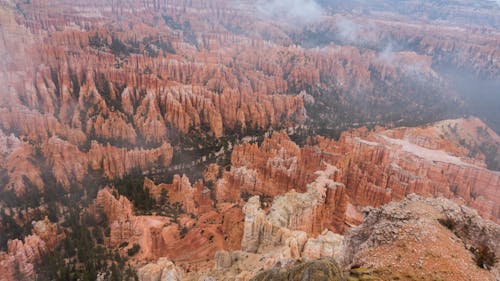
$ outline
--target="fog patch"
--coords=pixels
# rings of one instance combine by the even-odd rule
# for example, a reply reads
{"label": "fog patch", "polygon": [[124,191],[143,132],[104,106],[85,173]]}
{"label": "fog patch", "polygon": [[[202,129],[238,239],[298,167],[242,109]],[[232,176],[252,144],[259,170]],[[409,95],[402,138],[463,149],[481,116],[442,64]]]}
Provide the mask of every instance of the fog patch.
{"label": "fog patch", "polygon": [[318,3],[313,0],[273,0],[269,1],[261,0],[256,1],[256,8],[259,15],[268,18],[287,21],[293,24],[307,24],[316,22],[320,20],[323,14],[323,10]]}
{"label": "fog patch", "polygon": [[391,65],[395,63],[395,54],[394,49],[392,43],[389,43],[378,55],[377,60],[380,62]]}
{"label": "fog patch", "polygon": [[343,16],[339,16],[336,20],[336,26],[338,34],[339,39],[344,43],[348,44],[361,45],[373,45],[378,43],[378,38],[376,38],[377,30],[378,29],[376,25],[368,21],[369,22],[360,23],[348,18]]}

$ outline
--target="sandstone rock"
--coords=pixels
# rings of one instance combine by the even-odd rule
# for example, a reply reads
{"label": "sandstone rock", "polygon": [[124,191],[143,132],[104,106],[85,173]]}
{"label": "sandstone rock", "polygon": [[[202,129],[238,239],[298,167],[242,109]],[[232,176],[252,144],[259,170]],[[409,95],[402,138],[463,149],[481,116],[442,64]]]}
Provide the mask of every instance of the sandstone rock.
{"label": "sandstone rock", "polygon": [[260,233],[262,229],[265,222],[265,215],[264,211],[260,207],[260,201],[258,196],[252,196],[248,201],[243,208],[243,212],[245,215],[244,233],[241,246],[242,250],[250,252],[255,252],[258,250],[259,244]]}
{"label": "sandstone rock", "polygon": [[150,263],[138,269],[137,274],[140,281],[178,281],[182,280],[182,270],[178,269],[172,262],[165,258],[161,258],[155,263]]}
{"label": "sandstone rock", "polygon": [[[96,203],[101,206],[108,218],[110,225],[110,238],[105,242],[114,247],[128,241],[130,248],[135,243],[140,244],[140,251],[133,258],[137,260],[148,259],[156,259],[162,257],[166,257],[180,261],[195,259],[205,260],[213,257],[217,250],[225,248],[234,250],[240,247],[242,223],[243,217],[241,210],[230,204],[223,204],[216,210],[212,209],[199,215],[195,222],[191,215],[180,213],[177,223],[166,216],[140,216],[134,215],[132,205],[128,199],[122,196],[115,198],[112,194],[110,189],[106,188],[100,191],[97,196]],[[188,231],[181,236],[180,231],[184,228]]]}
{"label": "sandstone rock", "polygon": [[342,239],[327,230],[317,238],[308,239],[308,235],[318,234],[317,227],[329,222],[330,213],[326,218],[319,216],[325,208],[327,193],[342,186],[329,178],[339,170],[332,166],[328,166],[326,170],[317,173],[318,177],[315,182],[309,185],[307,193],[299,193],[292,191],[275,198],[267,216],[260,206],[260,201],[257,196],[251,197],[244,207],[245,219],[244,231],[242,243],[242,250],[250,252],[264,252],[277,245],[283,245],[288,248],[291,258],[297,258],[303,256],[313,257],[334,256],[335,250]]}
{"label": "sandstone rock", "polygon": [[219,165],[215,164],[210,164],[204,172],[203,175],[205,181],[208,182],[215,182],[219,176],[219,172],[221,168]]}
{"label": "sandstone rock", "polygon": [[124,220],[130,219],[133,215],[133,207],[131,202],[125,197],[120,195],[118,199],[114,197],[109,188],[106,188],[98,192],[96,199],[96,203],[102,207],[108,218],[109,222],[113,222],[117,220],[126,219]]}
{"label": "sandstone rock", "polygon": [[[284,132],[276,132],[269,138],[264,139],[260,147],[255,144],[244,143],[234,148],[231,157],[232,168],[231,173],[225,173],[223,179],[225,183],[216,187],[217,195],[222,198],[229,197],[233,200],[239,199],[239,193],[242,192],[254,195],[264,195],[275,196],[286,192],[293,189],[302,192],[306,190],[306,185],[315,179],[314,172],[322,168],[321,155],[313,149],[309,148],[300,149],[296,144],[292,142]],[[234,192],[237,188],[241,192]]]}
{"label": "sandstone rock", "polygon": [[155,165],[166,166],[170,164],[173,154],[172,147],[169,143],[165,142],[160,147],[148,150],[142,149],[138,149],[128,150],[123,148],[119,148],[109,145],[104,146],[99,144],[96,142],[92,142],[90,150],[88,154],[90,167],[95,170],[102,170],[105,176],[109,178],[121,177],[131,172],[136,169],[147,171]]}
{"label": "sandstone rock", "polygon": [[[483,254],[491,255],[499,251],[498,237],[500,230],[498,225],[480,218],[475,211],[442,198],[428,199],[413,195],[398,203],[394,202],[386,205],[379,209],[369,209],[362,225],[350,230],[344,240],[345,245],[342,256],[342,263],[346,265],[354,265],[367,267],[382,273],[383,278],[391,278],[387,274],[404,274],[409,271],[418,278],[438,277],[445,280],[495,280],[498,276],[499,262],[491,260],[488,265],[484,265],[485,269],[476,265],[484,260],[478,260],[477,249],[481,249]],[[391,266],[397,262],[397,267]],[[462,264],[458,268],[455,264]]]}
{"label": "sandstone rock", "polygon": [[50,249],[54,249],[57,244],[61,239],[62,235],[58,235],[58,231],[57,226],[49,221],[47,217],[43,220],[33,222],[33,231],[32,229],[33,234],[38,236],[41,240],[45,242],[47,248]]}
{"label": "sandstone rock", "polygon": [[27,143],[21,140],[13,135],[7,136],[0,131],[0,161],[0,169],[4,169],[8,176],[8,181],[4,183],[4,189],[14,191],[16,195],[23,195],[26,191],[26,179],[40,191],[42,191],[44,184],[42,179],[40,170],[31,159],[34,153],[33,148]]}
{"label": "sandstone rock", "polygon": [[231,253],[230,253],[226,251],[217,251],[215,255],[216,267],[220,269],[225,269],[231,267],[232,263],[232,260]]}
{"label": "sandstone rock", "polygon": [[41,221],[33,222],[33,234],[25,237],[23,241],[17,239],[8,241],[7,252],[0,252],[0,279],[7,281],[15,281],[19,278],[23,278],[25,280],[35,280],[35,266],[46,253],[53,250],[53,247],[63,238],[58,233],[56,226],[49,222],[48,219]]}
{"label": "sandstone rock", "polygon": [[[451,136],[449,141],[442,140],[440,136],[444,137],[443,126],[439,123],[426,129],[425,133],[418,129],[403,128],[371,133],[364,133],[357,131],[343,134],[336,146],[328,145],[322,140],[319,144],[332,153],[340,154],[349,152],[349,155],[333,163],[343,171],[340,181],[348,184],[347,193],[356,205],[364,205],[379,206],[393,200],[398,200],[410,193],[416,193],[428,197],[437,195],[464,200],[479,210],[487,218],[498,220],[498,211],[495,207],[498,198],[492,194],[500,188],[499,181],[499,173],[487,170],[480,161],[465,157],[464,147],[460,148]],[[433,136],[438,140],[434,146],[427,141],[422,141],[424,136]],[[469,122],[463,119],[455,122],[465,124]],[[487,206],[483,205],[483,199],[490,202]]]}
{"label": "sandstone rock", "polygon": [[186,175],[178,176],[180,175],[175,175],[172,180],[172,184],[161,184],[157,186],[150,179],[145,179],[144,188],[147,188],[154,199],[155,198],[158,202],[161,198],[162,190],[168,195],[168,199],[169,203],[173,204],[177,202],[182,204],[182,207],[187,213],[198,214],[198,207],[200,203],[202,195],[203,189],[203,185],[200,183],[193,186],[191,184],[188,177]]}
{"label": "sandstone rock", "polygon": [[259,281],[269,281],[273,280],[280,281],[297,281],[301,280],[336,281],[345,280],[341,269],[333,259],[322,259],[316,261],[301,263],[286,269],[274,269],[262,272],[250,280]]}
{"label": "sandstone rock", "polygon": [[318,259],[328,257],[332,257],[336,259],[340,257],[343,236],[333,233],[330,231],[324,231],[322,234],[315,238],[309,238],[304,246],[302,255],[310,259]]}

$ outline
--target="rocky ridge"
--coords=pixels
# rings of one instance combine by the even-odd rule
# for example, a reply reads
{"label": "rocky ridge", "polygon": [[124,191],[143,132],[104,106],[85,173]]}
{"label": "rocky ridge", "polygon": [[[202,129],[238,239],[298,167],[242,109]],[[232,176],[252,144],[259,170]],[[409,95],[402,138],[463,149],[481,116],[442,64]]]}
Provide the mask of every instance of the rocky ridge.
{"label": "rocky ridge", "polygon": [[52,223],[45,217],[45,220],[33,222],[33,230],[31,235],[27,236],[22,240],[10,240],[8,244],[8,248],[7,252],[0,252],[0,280],[6,280],[32,279],[36,276],[35,266],[45,254],[56,246],[59,241],[63,239],[64,235],[59,233],[57,226]]}
{"label": "rocky ridge", "polygon": [[[367,209],[365,218],[360,226],[350,230],[345,237],[345,244],[341,261],[346,265],[355,265],[355,267],[364,267],[366,271],[374,272],[384,279],[399,276],[406,276],[410,273],[412,278],[452,280],[495,280],[499,278],[499,263],[496,256],[499,252],[498,236],[500,235],[500,227],[496,224],[480,218],[476,211],[441,198],[431,199],[411,195],[399,203],[390,203],[378,209]],[[462,265],[457,268],[456,264]]]}

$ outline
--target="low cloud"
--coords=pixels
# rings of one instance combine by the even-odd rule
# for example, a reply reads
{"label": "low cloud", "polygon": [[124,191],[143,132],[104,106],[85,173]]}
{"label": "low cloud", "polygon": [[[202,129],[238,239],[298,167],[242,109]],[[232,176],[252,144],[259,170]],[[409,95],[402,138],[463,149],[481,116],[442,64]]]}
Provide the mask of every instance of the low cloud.
{"label": "low cloud", "polygon": [[382,51],[378,52],[374,62],[382,63],[389,66],[399,69],[407,74],[411,75],[414,79],[422,79],[427,78],[431,75],[434,76],[436,75],[430,66],[431,60],[426,60],[424,56],[420,56],[415,53],[411,51],[395,51],[393,43],[389,43]]}
{"label": "low cloud", "polygon": [[320,20],[323,14],[323,11],[319,4],[312,0],[273,0],[269,1],[261,0],[256,1],[257,11],[260,15],[278,20],[284,20],[292,23],[301,24],[305,24],[315,22]]}
{"label": "low cloud", "polygon": [[339,37],[344,43],[358,45],[372,44],[376,44],[378,41],[376,37],[377,27],[369,21],[361,23],[355,21],[343,16],[339,16],[336,21]]}
{"label": "low cloud", "polygon": [[395,53],[394,51],[393,46],[390,42],[378,55],[377,60],[386,64],[391,65],[395,63]]}

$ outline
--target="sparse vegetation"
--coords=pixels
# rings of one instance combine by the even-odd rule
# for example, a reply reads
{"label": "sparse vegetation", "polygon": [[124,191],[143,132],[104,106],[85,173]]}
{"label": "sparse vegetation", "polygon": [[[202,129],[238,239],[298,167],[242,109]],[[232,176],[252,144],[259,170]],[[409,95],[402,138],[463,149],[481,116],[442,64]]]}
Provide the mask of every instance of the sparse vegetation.
{"label": "sparse vegetation", "polygon": [[441,218],[443,219],[438,219],[438,221],[440,224],[453,231],[456,225],[456,224],[452,219],[448,218]]}
{"label": "sparse vegetation", "polygon": [[188,232],[188,228],[185,226],[184,226],[180,229],[179,236],[180,234],[180,238],[184,238],[185,236]]}
{"label": "sparse vegetation", "polygon": [[104,273],[104,280],[135,280],[136,276],[135,272],[131,267],[127,266],[127,262],[126,258],[121,257],[119,253],[104,247],[102,239],[102,234],[107,225],[107,221],[98,221],[91,215],[85,212],[81,213],[76,206],[71,207],[63,225],[66,233],[66,238],[59,244],[55,250],[46,254],[37,266],[37,272],[39,280],[51,280],[60,281],[75,280],[87,281],[96,280],[98,273]]}
{"label": "sparse vegetation", "polygon": [[128,249],[127,253],[130,257],[135,255],[136,254],[140,251],[140,245],[138,244],[133,244],[133,246],[129,249]]}
{"label": "sparse vegetation", "polygon": [[483,268],[487,269],[491,269],[494,265],[497,262],[498,258],[495,253],[495,252],[485,245],[480,245],[476,248],[473,248],[472,251],[474,255],[476,264],[480,267]]}
{"label": "sparse vegetation", "polygon": [[144,212],[146,213],[151,211],[155,208],[156,204],[155,200],[151,196],[148,189],[144,187],[144,177],[140,171],[136,170],[120,179],[113,181],[113,185],[116,189],[120,195],[127,197],[131,201],[138,212]]}

